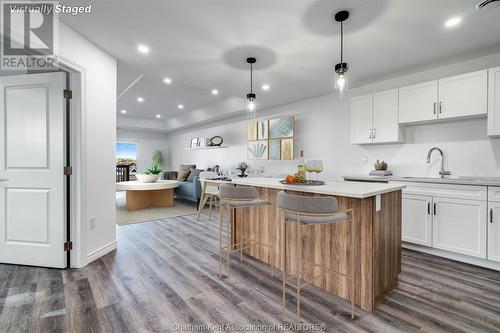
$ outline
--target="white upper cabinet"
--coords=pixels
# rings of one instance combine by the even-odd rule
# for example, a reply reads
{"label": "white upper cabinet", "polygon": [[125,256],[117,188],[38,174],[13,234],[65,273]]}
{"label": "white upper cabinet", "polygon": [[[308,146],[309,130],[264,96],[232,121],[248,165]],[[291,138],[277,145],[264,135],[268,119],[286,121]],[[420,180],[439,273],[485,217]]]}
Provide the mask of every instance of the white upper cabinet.
{"label": "white upper cabinet", "polygon": [[438,81],[431,81],[427,82],[405,87],[399,89],[399,123],[403,124],[408,123],[424,122],[437,119],[438,87]]}
{"label": "white upper cabinet", "polygon": [[361,144],[372,143],[373,98],[372,94],[367,95],[354,97],[351,100],[351,126],[352,140],[351,140],[353,144]]}
{"label": "white upper cabinet", "polygon": [[489,77],[488,100],[488,136],[500,136],[500,67],[496,67],[489,70]]}
{"label": "white upper cabinet", "polygon": [[398,121],[398,89],[355,97],[351,98],[351,116],[352,144],[387,143],[400,142],[400,129]]}
{"label": "white upper cabinet", "polygon": [[451,77],[439,80],[439,97],[438,118],[442,119],[462,117],[482,115],[487,113],[487,69],[479,71]]}
{"label": "white upper cabinet", "polygon": [[390,90],[373,94],[373,124],[372,137],[374,143],[379,143],[400,142],[400,128],[398,118],[398,89]]}

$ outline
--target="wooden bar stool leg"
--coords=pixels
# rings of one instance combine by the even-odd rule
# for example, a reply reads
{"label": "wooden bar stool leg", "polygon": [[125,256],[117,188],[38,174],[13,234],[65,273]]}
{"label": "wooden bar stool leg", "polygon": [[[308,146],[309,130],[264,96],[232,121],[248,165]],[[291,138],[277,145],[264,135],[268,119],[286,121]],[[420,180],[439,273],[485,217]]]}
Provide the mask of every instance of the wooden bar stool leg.
{"label": "wooden bar stool leg", "polygon": [[243,226],[243,222],[241,219],[240,224],[240,235],[239,240],[240,246],[240,262],[244,261],[243,260],[243,231],[242,233]]}
{"label": "wooden bar stool leg", "polygon": [[227,209],[230,215],[230,218],[228,219],[227,228],[227,246],[228,248],[226,253],[227,267],[227,276],[229,279],[230,269],[230,252],[233,248],[231,240],[231,225],[233,218],[234,213],[234,209],[231,209],[228,204]]}
{"label": "wooden bar stool leg", "polygon": [[210,196],[209,209],[209,221],[211,221],[211,216],[213,201],[213,196]]}
{"label": "wooden bar stool leg", "polygon": [[223,209],[221,205],[220,210],[220,216],[219,235],[219,247],[220,245],[219,254],[219,275],[222,280],[222,255],[223,247],[222,243],[223,233],[223,220],[224,218]]}

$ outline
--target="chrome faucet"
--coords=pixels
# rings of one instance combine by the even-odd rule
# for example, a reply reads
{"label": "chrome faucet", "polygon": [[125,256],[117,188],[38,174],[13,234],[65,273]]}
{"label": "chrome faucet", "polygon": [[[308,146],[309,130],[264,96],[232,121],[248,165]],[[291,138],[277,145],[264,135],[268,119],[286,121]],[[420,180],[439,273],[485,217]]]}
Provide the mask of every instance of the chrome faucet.
{"label": "chrome faucet", "polygon": [[445,170],[444,167],[444,156],[443,152],[440,148],[436,147],[434,147],[430,149],[427,156],[427,164],[430,164],[432,152],[435,150],[436,150],[440,153],[441,157],[441,168],[439,172],[441,178],[445,178],[445,176],[448,176],[452,173],[448,170]]}

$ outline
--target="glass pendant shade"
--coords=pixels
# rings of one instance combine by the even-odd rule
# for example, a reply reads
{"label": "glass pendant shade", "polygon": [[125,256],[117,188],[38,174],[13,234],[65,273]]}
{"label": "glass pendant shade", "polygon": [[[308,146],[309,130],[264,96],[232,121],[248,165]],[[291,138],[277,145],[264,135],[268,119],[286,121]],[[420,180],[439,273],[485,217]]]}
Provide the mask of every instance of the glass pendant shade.
{"label": "glass pendant shade", "polygon": [[255,94],[247,94],[247,101],[248,99],[247,108],[247,118],[250,120],[252,120],[256,118],[256,99]]}
{"label": "glass pendant shade", "polygon": [[344,73],[336,73],[335,76],[335,81],[334,83],[336,94],[339,98],[344,98],[348,93],[349,86],[348,81],[348,77],[347,72],[342,72]]}

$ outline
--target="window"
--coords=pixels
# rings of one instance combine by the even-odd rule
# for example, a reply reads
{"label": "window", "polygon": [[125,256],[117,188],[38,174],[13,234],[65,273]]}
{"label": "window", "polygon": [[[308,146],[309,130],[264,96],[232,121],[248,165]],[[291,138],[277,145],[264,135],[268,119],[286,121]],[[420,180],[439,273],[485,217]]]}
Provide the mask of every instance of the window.
{"label": "window", "polygon": [[116,142],[116,163],[117,167],[128,167],[130,173],[134,173],[137,172],[137,156],[138,148],[137,143],[129,142]]}

